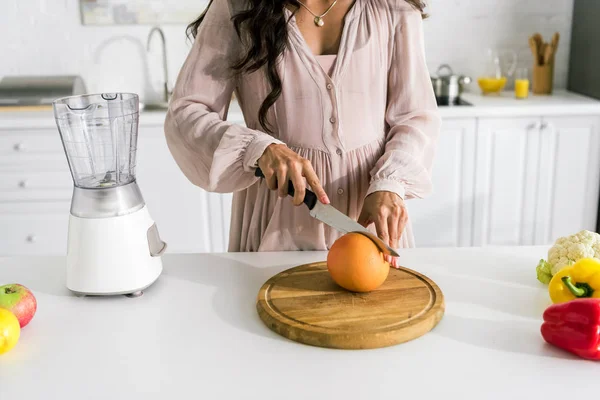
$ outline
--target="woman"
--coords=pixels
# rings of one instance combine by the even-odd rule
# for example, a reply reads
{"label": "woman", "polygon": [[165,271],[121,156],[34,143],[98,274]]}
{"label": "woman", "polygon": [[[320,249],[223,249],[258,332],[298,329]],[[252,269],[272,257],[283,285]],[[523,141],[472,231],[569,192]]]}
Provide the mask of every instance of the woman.
{"label": "woman", "polygon": [[[203,15],[189,27],[195,38],[193,47],[180,72],[165,123],[165,131],[169,147],[180,168],[190,181],[210,192],[234,192],[229,251],[327,250],[341,234],[312,218],[302,204],[305,188],[312,189],[323,203],[328,203],[370,229],[394,248],[415,246],[404,200],[424,197],[431,192],[431,166],[440,125],[435,98],[425,60],[422,27],[423,4],[418,0],[249,0],[213,0]],[[246,127],[225,121],[234,91],[246,120]],[[286,197],[289,179],[297,190],[294,198]],[[264,172],[265,180],[254,176],[257,166]]]}

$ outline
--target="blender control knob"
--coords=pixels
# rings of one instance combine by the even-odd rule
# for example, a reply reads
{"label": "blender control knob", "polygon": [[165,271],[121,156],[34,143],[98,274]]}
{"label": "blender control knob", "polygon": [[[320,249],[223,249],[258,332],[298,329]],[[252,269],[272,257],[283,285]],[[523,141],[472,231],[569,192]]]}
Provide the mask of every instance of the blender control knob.
{"label": "blender control knob", "polygon": [[24,150],[25,147],[23,143],[16,143],[13,147],[14,151],[18,151],[17,152]]}
{"label": "blender control knob", "polygon": [[27,181],[25,180],[23,180],[19,182],[18,185],[21,188],[23,188],[27,187]]}
{"label": "blender control knob", "polygon": [[36,240],[36,236],[34,235],[28,235],[26,239],[28,243],[34,243]]}

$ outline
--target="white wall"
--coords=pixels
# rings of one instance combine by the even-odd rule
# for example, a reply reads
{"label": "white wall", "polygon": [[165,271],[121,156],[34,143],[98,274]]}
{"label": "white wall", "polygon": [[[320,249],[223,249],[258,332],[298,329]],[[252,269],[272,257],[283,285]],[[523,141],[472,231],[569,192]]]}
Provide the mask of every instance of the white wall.
{"label": "white wall", "polygon": [[554,32],[559,32],[561,36],[558,53],[556,54],[555,85],[559,88],[564,88],[567,82],[569,50],[570,46],[573,0],[428,0],[430,17],[425,23],[426,37],[426,49],[430,71],[433,76],[440,64],[449,63],[455,73],[469,75],[474,79],[469,91],[478,91],[476,78],[485,68],[485,51],[487,47],[511,49],[516,50],[519,57],[519,65],[532,69],[533,59],[528,43],[528,38],[537,31],[549,42]]}
{"label": "white wall", "polygon": [[[151,53],[146,52],[146,40],[150,26],[104,27],[81,26],[77,0],[0,0],[0,76],[16,74],[82,74],[90,91],[133,91],[148,99],[160,91],[161,69],[159,40],[153,41]],[[519,51],[525,64],[530,65],[532,61],[526,38],[537,30],[547,38],[555,31],[561,32],[561,45],[557,56],[556,87],[565,87],[573,0],[430,0],[430,18],[426,22],[426,48],[432,75],[440,64],[449,63],[456,73],[469,74],[475,79],[482,68],[485,48],[489,46],[514,48]],[[184,26],[164,26],[167,37],[170,74],[173,81],[190,47],[185,38]],[[470,89],[477,90],[475,82]]]}

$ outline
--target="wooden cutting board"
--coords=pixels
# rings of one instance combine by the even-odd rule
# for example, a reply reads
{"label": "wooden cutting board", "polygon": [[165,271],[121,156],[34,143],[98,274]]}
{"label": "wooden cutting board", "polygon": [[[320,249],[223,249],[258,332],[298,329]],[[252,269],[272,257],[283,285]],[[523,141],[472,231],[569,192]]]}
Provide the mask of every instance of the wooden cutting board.
{"label": "wooden cutting board", "polygon": [[322,347],[345,349],[365,349],[391,346],[420,337],[434,328],[443,316],[445,307],[443,294],[437,285],[427,277],[414,271],[404,268],[398,270],[391,268],[386,282],[377,290],[367,293],[352,293],[338,286],[330,277],[325,261],[291,268],[272,277],[263,285],[258,294],[257,305],[258,314],[264,323],[273,331],[287,338],[301,343]]}

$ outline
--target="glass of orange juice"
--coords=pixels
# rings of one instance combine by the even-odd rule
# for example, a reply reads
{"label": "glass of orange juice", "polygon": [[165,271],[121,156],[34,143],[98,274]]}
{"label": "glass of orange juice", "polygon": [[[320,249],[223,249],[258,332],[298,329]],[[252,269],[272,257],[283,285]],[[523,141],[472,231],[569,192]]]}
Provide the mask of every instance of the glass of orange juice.
{"label": "glass of orange juice", "polygon": [[528,98],[529,94],[530,81],[529,79],[528,68],[520,68],[516,70],[515,77],[515,97],[518,99],[524,99]]}

